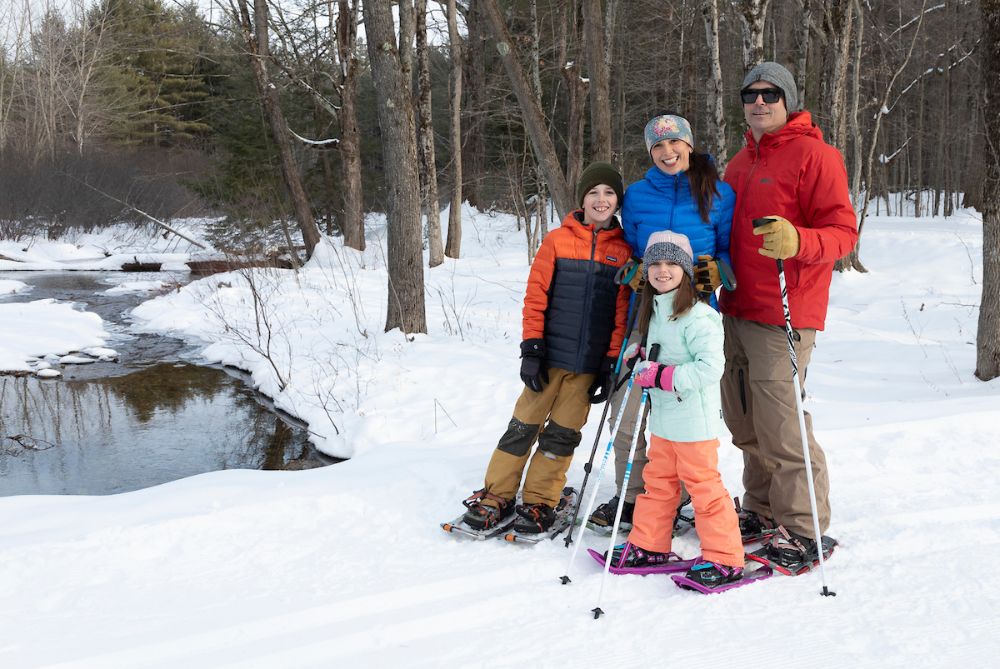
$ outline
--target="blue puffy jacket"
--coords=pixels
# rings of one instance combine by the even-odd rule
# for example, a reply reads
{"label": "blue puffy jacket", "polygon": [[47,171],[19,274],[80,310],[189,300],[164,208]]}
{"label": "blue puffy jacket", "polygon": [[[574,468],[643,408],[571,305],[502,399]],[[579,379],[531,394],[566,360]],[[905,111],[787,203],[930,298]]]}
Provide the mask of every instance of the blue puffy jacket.
{"label": "blue puffy jacket", "polygon": [[693,261],[697,265],[699,255],[709,255],[730,263],[729,249],[731,228],[735,202],[735,193],[728,184],[720,180],[717,185],[720,196],[713,198],[710,214],[711,224],[705,222],[701,217],[692,194],[687,172],[670,176],[654,166],[649,169],[642,180],[629,185],[625,193],[621,219],[626,240],[632,248],[635,257],[642,258],[649,235],[658,231],[667,230],[683,234],[689,238],[693,252]]}

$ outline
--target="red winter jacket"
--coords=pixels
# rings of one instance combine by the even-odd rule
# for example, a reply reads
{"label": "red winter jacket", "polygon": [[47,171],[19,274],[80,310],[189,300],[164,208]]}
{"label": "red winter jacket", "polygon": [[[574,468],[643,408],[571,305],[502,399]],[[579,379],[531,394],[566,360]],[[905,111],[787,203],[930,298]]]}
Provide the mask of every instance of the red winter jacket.
{"label": "red winter jacket", "polygon": [[845,164],[839,152],[824,142],[821,130],[812,123],[810,112],[792,113],[786,125],[777,132],[764,134],[759,144],[746,132],[747,145],[728,164],[724,179],[736,192],[730,251],[737,287],[732,291],[721,290],[720,311],[729,316],[774,325],[785,325],[775,259],[761,255],[762,237],[752,235],[752,219],[777,214],[790,221],[800,234],[800,247],[797,255],[784,261],[792,327],[824,329],[834,262],[852,250],[858,238],[855,214],[850,201]]}

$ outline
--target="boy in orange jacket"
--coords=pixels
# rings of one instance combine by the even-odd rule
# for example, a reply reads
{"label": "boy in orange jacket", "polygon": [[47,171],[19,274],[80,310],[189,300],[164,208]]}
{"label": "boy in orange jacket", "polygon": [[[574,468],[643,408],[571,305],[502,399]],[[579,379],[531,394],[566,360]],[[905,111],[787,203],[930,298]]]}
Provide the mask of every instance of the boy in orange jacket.
{"label": "boy in orange jacket", "polygon": [[[524,301],[520,375],[525,384],[507,428],[494,451],[485,476],[485,486],[463,502],[469,508],[462,520],[475,530],[489,530],[509,523],[514,512],[513,529],[527,534],[549,531],[555,520],[555,509],[566,481],[566,474],[592,404],[604,401],[611,390],[613,370],[625,334],[629,289],[615,283],[616,272],[632,254],[615,215],[623,198],[623,178],[610,164],[598,162],[586,167],[577,186],[577,198],[581,208],[566,215],[561,227],[548,233],[537,252],[530,271]],[[526,464],[521,505],[514,504]],[[538,447],[529,462],[530,451],[537,438]]]}

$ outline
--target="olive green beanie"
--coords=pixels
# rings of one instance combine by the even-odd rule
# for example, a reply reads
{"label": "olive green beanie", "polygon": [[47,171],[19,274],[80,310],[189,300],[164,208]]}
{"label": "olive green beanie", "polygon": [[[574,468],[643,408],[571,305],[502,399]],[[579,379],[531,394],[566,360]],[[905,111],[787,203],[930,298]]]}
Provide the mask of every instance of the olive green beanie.
{"label": "olive green beanie", "polygon": [[581,175],[577,188],[577,197],[578,205],[582,206],[584,196],[597,185],[602,184],[611,187],[616,193],[618,200],[618,209],[622,206],[624,191],[622,175],[610,164],[606,162],[594,162],[587,166]]}

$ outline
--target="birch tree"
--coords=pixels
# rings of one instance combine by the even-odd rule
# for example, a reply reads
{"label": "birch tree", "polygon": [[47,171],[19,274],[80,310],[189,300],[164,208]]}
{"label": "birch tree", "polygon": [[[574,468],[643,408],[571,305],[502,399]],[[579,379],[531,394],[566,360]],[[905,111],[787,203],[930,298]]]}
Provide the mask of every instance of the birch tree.
{"label": "birch tree", "polygon": [[702,16],[704,21],[711,73],[711,78],[708,83],[709,93],[706,99],[708,115],[711,120],[710,126],[712,135],[710,150],[715,156],[716,164],[720,174],[724,172],[727,162],[726,123],[724,105],[722,72],[720,50],[718,0],[704,0],[702,7]]}

